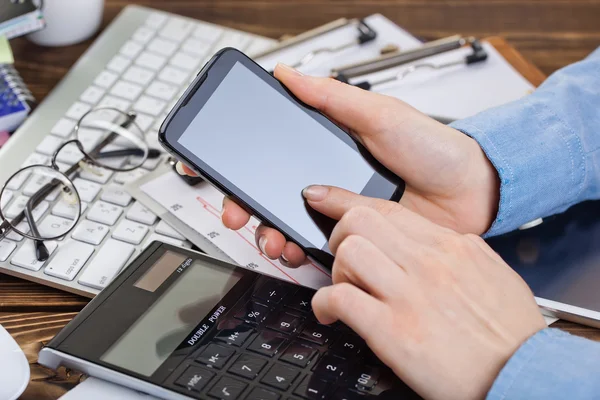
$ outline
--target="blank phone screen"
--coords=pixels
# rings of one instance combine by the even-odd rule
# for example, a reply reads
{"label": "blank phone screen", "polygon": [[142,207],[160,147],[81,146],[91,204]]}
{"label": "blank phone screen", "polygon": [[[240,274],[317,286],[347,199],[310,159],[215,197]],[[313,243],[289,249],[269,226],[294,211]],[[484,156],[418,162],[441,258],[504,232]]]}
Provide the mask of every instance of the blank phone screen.
{"label": "blank phone screen", "polygon": [[276,218],[299,234],[315,248],[326,250],[328,237],[319,227],[309,213],[301,192],[307,186],[317,184],[337,186],[356,193],[364,193],[370,187],[374,191],[374,186],[381,185],[383,179],[359,152],[354,142],[340,129],[334,132],[321,124],[301,107],[268,84],[241,63],[236,62],[180,137],[178,143],[205,163],[260,205]]}

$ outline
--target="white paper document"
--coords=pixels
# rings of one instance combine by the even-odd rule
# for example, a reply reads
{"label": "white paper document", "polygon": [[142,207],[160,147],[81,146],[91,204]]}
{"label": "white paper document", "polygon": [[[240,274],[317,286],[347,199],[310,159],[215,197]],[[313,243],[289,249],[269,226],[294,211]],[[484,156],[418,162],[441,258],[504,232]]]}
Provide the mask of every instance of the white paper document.
{"label": "white paper document", "polygon": [[[206,240],[218,248],[230,259],[241,266],[274,277],[315,289],[331,283],[331,277],[329,272],[313,263],[293,269],[282,265],[276,260],[271,260],[262,254],[255,243],[255,231],[259,223],[257,219],[251,218],[250,222],[243,228],[237,231],[230,230],[223,225],[220,217],[224,195],[207,183],[202,183],[193,187],[188,185],[175,172],[169,171],[162,175],[141,185],[139,190],[178,219],[180,224],[184,224],[203,237],[205,241],[199,242],[189,235],[184,235],[203,250]],[[147,199],[141,198],[140,200],[147,205]],[[173,224],[177,229],[177,224]]]}

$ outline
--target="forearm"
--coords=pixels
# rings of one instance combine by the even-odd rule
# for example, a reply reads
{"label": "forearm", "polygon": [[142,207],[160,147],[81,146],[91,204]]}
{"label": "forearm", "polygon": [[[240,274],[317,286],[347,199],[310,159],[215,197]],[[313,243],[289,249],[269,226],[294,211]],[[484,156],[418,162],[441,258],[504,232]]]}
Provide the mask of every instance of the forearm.
{"label": "forearm", "polygon": [[487,400],[541,399],[547,400],[560,399],[569,399],[573,400],[597,398],[600,392],[600,343],[574,336],[557,329],[547,328],[533,336],[522,345],[506,364],[495,381],[487,396]]}
{"label": "forearm", "polygon": [[532,220],[561,212],[581,201],[600,198],[600,144],[600,47],[584,60],[566,67],[552,75],[535,92],[520,100],[481,113],[475,116],[452,123],[453,127],[474,138],[480,145],[496,169],[500,178],[500,202],[497,217],[487,235],[495,235],[511,231]]}

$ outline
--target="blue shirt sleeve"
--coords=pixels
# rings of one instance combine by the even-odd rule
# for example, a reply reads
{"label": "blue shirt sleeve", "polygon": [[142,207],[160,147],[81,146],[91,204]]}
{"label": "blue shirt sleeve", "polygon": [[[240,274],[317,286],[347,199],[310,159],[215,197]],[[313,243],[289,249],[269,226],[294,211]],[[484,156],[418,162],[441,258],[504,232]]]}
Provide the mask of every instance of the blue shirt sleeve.
{"label": "blue shirt sleeve", "polygon": [[497,170],[501,183],[498,216],[485,236],[493,236],[511,231],[532,220],[562,212],[571,206],[585,200],[600,198],[600,47],[585,59],[555,72],[534,92],[519,100],[480,113],[472,117],[454,122],[450,125],[474,138],[480,145]]}
{"label": "blue shirt sleeve", "polygon": [[486,400],[513,400],[528,399],[561,400],[565,399],[578,400],[599,398],[600,390],[600,343],[571,335],[563,331],[553,328],[547,328],[534,335],[525,342],[509,360],[500,373],[487,395]]}

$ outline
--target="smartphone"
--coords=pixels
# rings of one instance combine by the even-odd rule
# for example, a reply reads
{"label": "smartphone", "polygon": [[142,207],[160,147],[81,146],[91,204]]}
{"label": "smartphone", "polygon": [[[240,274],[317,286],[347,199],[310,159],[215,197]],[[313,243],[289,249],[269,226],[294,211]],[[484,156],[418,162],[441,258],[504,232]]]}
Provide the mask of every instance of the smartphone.
{"label": "smartphone", "polygon": [[404,192],[404,181],[382,166],[357,142],[341,128],[323,114],[300,101],[277,79],[246,55],[234,48],[225,48],[216,53],[206,64],[167,116],[159,130],[159,141],[166,150],[240,205],[264,224],[280,231],[288,240],[300,246],[311,259],[325,267],[332,267],[333,256],[328,246],[328,239],[336,222],[316,212],[307,205],[301,193],[304,188],[313,184],[337,186],[366,196],[398,201]]}

